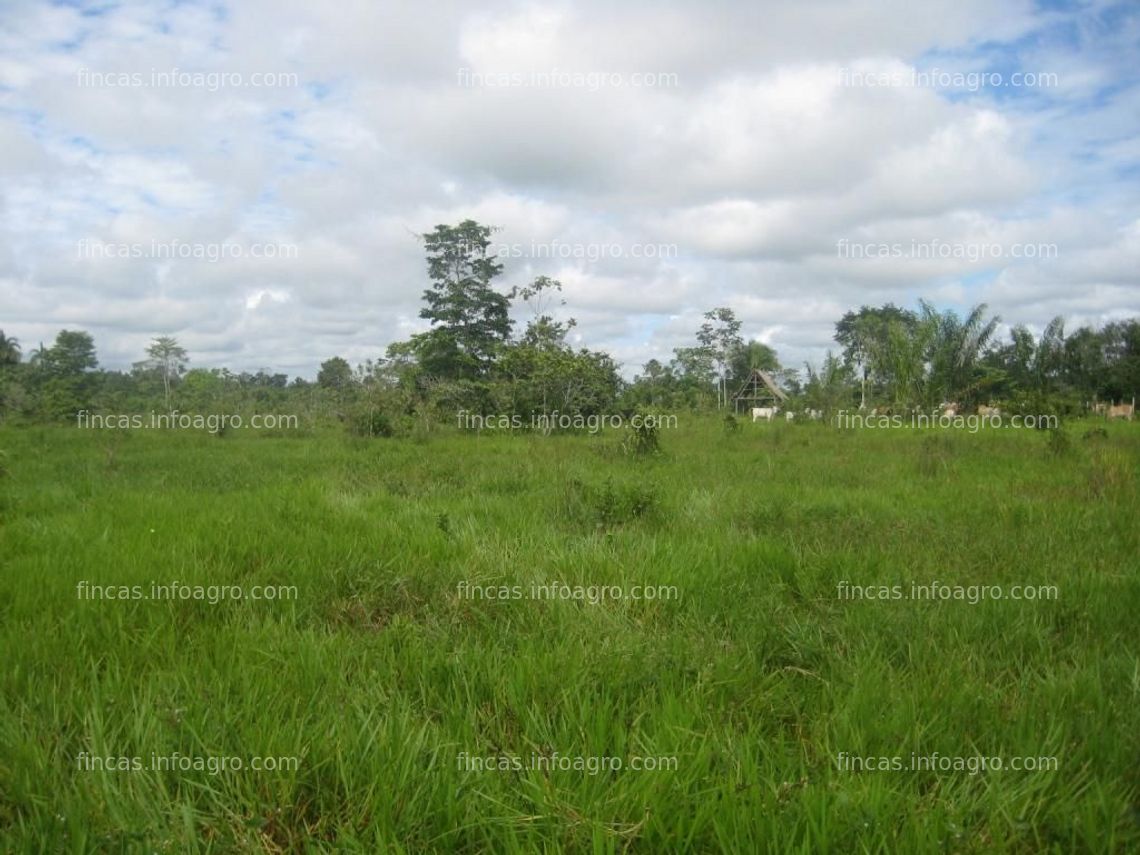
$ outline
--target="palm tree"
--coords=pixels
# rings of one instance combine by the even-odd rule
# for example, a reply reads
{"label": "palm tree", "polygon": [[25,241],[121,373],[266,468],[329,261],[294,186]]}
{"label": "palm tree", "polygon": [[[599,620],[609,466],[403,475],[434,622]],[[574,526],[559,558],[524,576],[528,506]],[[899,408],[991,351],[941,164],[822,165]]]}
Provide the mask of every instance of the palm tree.
{"label": "palm tree", "polygon": [[21,349],[17,338],[6,336],[0,329],[0,366],[19,364],[21,357]]}
{"label": "palm tree", "polygon": [[921,304],[925,321],[930,324],[934,334],[929,355],[931,390],[948,400],[973,397],[977,389],[978,370],[982,355],[992,340],[1001,319],[995,316],[987,320],[985,316],[988,308],[986,304],[976,305],[963,320],[952,309],[940,314],[933,306],[925,302]]}

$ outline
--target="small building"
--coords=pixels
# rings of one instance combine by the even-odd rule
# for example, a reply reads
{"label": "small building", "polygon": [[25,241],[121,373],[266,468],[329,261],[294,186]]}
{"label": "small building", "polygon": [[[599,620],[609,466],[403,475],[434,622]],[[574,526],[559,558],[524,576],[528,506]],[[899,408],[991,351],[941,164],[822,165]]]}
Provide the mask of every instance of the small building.
{"label": "small building", "polygon": [[756,407],[771,407],[783,405],[787,400],[787,396],[777,385],[770,375],[761,369],[754,368],[733,397],[734,413],[747,412]]}

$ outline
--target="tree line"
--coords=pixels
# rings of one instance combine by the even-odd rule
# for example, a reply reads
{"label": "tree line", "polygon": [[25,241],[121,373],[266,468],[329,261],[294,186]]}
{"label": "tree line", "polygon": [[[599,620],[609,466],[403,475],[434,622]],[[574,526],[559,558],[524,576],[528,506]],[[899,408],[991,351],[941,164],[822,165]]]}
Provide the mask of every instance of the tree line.
{"label": "tree line", "polygon": [[[921,301],[915,310],[889,304],[848,311],[835,325],[836,351],[801,370],[784,367],[769,344],[741,337],[742,324],[729,306],[707,310],[691,344],[676,348],[667,364],[651,359],[631,382],[624,381],[609,353],[573,346],[567,340],[577,321],[562,316],[562,283],[545,275],[503,294],[493,286],[504,268],[490,250],[493,228],[468,220],[422,234],[429,280],[420,314],[430,329],[388,346],[384,357],[354,366],[338,355],[322,363],[315,382],[267,371],[234,373],[224,369],[189,368],[189,355],[173,336],[157,336],[129,372],[99,370],[93,336],[82,330],[61,330],[51,347],[40,346],[25,358],[19,342],[0,331],[0,419],[34,421],[73,420],[78,411],[122,413],[155,410],[298,413],[314,424],[334,420],[363,435],[390,435],[421,430],[455,419],[455,413],[600,415],[640,410],[687,411],[734,410],[734,393],[756,368],[765,371],[788,393],[793,406],[833,412],[844,408],[933,406],[951,400],[966,409],[986,402],[1023,412],[1077,414],[1096,401],[1129,400],[1140,386],[1140,319],[1128,319],[1066,333],[1059,316],[1036,338],[1024,325],[1013,326],[1007,342],[997,339],[1001,321],[980,304],[962,316]],[[512,310],[526,320],[517,334]]]}

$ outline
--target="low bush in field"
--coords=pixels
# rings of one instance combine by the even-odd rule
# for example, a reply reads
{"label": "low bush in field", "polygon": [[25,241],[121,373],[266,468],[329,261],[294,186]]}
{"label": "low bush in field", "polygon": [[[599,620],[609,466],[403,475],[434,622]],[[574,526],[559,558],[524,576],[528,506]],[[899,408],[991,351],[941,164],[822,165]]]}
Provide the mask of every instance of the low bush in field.
{"label": "low bush in field", "polygon": [[374,406],[359,405],[350,409],[346,416],[345,423],[349,432],[355,436],[372,437],[392,437],[396,432],[393,416],[385,410]]}
{"label": "low bush in field", "polygon": [[576,478],[568,482],[563,499],[563,509],[566,517],[574,523],[592,528],[608,529],[641,519],[655,516],[660,510],[659,492],[656,487],[640,484],[616,484],[611,476],[599,485],[586,483]]}

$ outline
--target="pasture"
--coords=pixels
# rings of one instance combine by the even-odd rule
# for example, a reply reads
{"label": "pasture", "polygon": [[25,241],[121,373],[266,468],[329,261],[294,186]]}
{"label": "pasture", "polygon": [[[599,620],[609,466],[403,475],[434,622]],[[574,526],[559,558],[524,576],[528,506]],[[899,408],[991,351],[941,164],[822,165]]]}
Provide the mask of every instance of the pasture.
{"label": "pasture", "polygon": [[[1028,430],[838,430],[824,423],[745,423],[729,434],[715,418],[681,416],[678,429],[660,432],[660,455],[627,455],[617,435],[438,434],[386,441],[308,432],[81,431],[73,428],[0,428],[0,851],[62,852],[529,851],[1125,852],[1140,847],[1140,425],[1072,421],[1061,434]],[[89,591],[173,583],[191,586],[294,586],[278,599],[95,598]],[[874,591],[927,585],[1053,589],[1038,599],[851,599],[852,585]],[[469,592],[537,586],[648,586],[677,594],[653,599],[472,597]],[[493,768],[488,758],[552,756],[582,760],[578,768]],[[151,757],[198,758],[197,768],[150,768]],[[250,769],[253,758],[298,758],[294,768]],[[949,768],[910,768],[912,755],[952,758]],[[1055,768],[1011,770],[1016,758],[1054,758]],[[210,769],[209,758],[241,757],[244,768]],[[1002,758],[1006,768],[978,770],[974,757]],[[621,758],[622,768],[591,768],[591,758]],[[866,758],[903,758],[884,769]],[[659,768],[630,769],[638,757]],[[119,769],[108,758],[140,760]]]}

